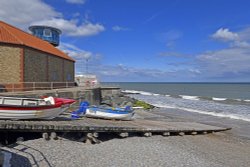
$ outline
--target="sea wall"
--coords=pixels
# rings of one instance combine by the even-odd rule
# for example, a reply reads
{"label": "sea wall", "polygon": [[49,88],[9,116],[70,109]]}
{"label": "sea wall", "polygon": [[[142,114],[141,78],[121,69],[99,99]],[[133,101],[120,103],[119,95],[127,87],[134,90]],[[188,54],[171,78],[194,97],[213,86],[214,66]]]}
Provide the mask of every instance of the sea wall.
{"label": "sea wall", "polygon": [[110,97],[114,100],[120,96],[121,95],[120,88],[116,87],[99,87],[93,88],[77,87],[73,87],[71,88],[67,88],[48,90],[36,90],[32,91],[16,92],[8,92],[0,93],[0,96],[10,96],[29,97],[34,97],[49,96],[67,98],[77,99],[79,102],[84,101],[88,101],[92,105],[100,105],[103,100],[105,100],[105,97]]}

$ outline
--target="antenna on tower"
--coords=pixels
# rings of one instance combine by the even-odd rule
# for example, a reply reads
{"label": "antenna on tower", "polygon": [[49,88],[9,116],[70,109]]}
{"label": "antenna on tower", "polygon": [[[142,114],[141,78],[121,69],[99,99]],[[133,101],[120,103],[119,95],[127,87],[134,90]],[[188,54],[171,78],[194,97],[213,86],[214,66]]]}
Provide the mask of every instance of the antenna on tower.
{"label": "antenna on tower", "polygon": [[88,74],[88,62],[90,57],[87,57],[86,60],[86,74]]}

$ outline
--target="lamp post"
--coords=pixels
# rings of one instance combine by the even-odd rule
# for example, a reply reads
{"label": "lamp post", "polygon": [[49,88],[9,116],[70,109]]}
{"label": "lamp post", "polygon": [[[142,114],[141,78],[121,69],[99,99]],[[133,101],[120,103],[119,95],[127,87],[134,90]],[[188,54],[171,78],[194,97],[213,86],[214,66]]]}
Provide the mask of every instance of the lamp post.
{"label": "lamp post", "polygon": [[86,74],[88,74],[88,64],[89,58],[90,57],[86,58]]}

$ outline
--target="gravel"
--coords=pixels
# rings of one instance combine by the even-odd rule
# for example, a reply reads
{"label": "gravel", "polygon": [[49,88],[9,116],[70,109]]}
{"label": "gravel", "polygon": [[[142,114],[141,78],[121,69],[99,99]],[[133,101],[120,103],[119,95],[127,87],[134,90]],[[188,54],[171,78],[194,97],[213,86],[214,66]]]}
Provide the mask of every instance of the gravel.
{"label": "gravel", "polygon": [[144,137],[129,137],[125,139],[114,139],[103,142],[100,144],[93,145],[67,140],[53,140],[47,141],[40,139],[25,141],[11,148],[3,147],[3,149],[13,153],[11,162],[13,167],[28,166],[40,166],[44,167],[48,166],[69,167],[88,166],[92,167],[109,166],[119,167],[162,166],[166,167],[169,166],[198,166],[202,167],[211,166],[215,167],[226,166],[249,166],[250,162],[249,156],[250,154],[250,140],[236,140],[222,133],[217,133],[217,134],[198,136],[185,136],[181,137],[177,136],[166,137],[158,136],[153,136],[148,138]]}
{"label": "gravel", "polygon": [[[220,167],[224,166],[231,167],[239,166],[244,167],[249,167],[250,161],[250,142],[249,138],[241,138],[235,135],[235,130],[233,131],[206,135],[188,136],[175,136],[165,137],[156,135],[151,137],[141,137],[135,136],[122,139],[106,137],[106,140],[102,143],[93,145],[64,139],[58,140],[52,140],[46,141],[42,138],[38,139],[20,142],[17,144],[10,147],[1,147],[1,149],[12,153],[11,163],[13,167],[79,167],[85,166],[92,167],[165,167],[171,167],[175,166],[180,167],[184,166],[189,167],[197,166],[202,167]],[[164,114],[160,114],[157,112],[144,112],[142,111],[137,113],[137,118],[144,118],[169,121],[179,121],[192,120],[194,116],[192,115],[188,116],[184,113],[179,113],[176,111],[171,112],[169,111]],[[196,120],[204,121],[203,117],[199,116]],[[249,132],[249,128],[242,128],[246,131]]]}

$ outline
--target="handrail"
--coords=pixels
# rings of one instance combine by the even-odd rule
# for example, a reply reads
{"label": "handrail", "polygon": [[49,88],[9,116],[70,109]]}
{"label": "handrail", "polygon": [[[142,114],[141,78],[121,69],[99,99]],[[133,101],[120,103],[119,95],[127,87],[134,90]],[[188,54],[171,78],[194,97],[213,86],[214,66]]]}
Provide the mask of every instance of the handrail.
{"label": "handrail", "polygon": [[48,89],[53,90],[51,89],[68,88],[75,87],[75,82],[0,82],[0,92],[7,91],[15,92],[16,90],[20,91],[37,90]]}

